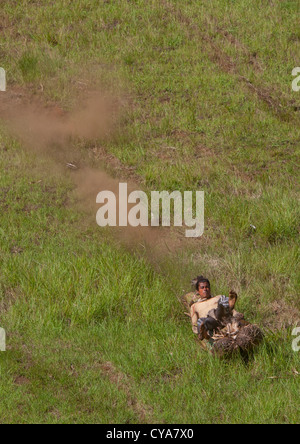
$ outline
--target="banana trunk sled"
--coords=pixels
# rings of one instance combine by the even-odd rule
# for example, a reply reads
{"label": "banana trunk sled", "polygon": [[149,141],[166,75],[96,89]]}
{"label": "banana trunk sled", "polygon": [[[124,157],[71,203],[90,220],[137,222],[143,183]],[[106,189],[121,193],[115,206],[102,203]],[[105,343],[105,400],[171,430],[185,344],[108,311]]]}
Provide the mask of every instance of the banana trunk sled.
{"label": "banana trunk sled", "polygon": [[[189,293],[182,297],[182,301],[188,311],[186,314],[191,318],[193,332],[197,334],[203,348],[210,351],[217,356],[231,356],[238,351],[244,356],[248,356],[263,339],[263,333],[257,325],[251,324],[245,320],[244,315],[235,310],[237,295],[234,291],[231,291],[228,297],[221,295],[214,297],[210,297],[210,283],[208,289],[207,294],[200,294],[196,283],[197,293]],[[191,282],[195,283],[196,279]]]}

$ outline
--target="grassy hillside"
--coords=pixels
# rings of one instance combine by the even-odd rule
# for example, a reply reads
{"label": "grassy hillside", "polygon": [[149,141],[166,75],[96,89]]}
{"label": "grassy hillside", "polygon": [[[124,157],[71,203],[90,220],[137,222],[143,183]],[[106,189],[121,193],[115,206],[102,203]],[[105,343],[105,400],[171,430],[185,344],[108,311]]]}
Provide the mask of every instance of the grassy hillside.
{"label": "grassy hillside", "polygon": [[[146,246],[143,252],[129,250],[113,239],[114,233],[100,229],[78,205],[73,191],[75,174],[62,174],[57,156],[41,156],[29,150],[9,134],[3,122],[0,132],[0,325],[7,330],[9,352],[0,354],[1,422],[87,422],[137,423],[142,422],[214,422],[299,422],[299,354],[292,351],[291,331],[299,322],[299,118],[300,95],[291,89],[292,69],[300,64],[299,3],[295,1],[237,1],[229,6],[227,1],[125,1],[59,0],[55,2],[3,0],[0,13],[0,65],[7,71],[8,91],[19,91],[44,103],[54,103],[65,111],[73,107],[77,95],[86,90],[100,89],[118,98],[120,112],[113,134],[100,140],[72,140],[72,157],[81,163],[96,168],[104,161],[114,160],[108,167],[119,179],[131,175],[148,190],[205,190],[206,227],[204,236],[191,245],[182,240],[180,249],[170,257],[155,260]],[[202,351],[192,334],[190,326],[176,297],[189,289],[189,279],[199,272],[209,275],[216,293],[227,293],[233,286],[240,295],[239,308],[249,320],[266,328],[267,336],[264,344],[247,366],[238,358],[229,363],[216,360]]]}

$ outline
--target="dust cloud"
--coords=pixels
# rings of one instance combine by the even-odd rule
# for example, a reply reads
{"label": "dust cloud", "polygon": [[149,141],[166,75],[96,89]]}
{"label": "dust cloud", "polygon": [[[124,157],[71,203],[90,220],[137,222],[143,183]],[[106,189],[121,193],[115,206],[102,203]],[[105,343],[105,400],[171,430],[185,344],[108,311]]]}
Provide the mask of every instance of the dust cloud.
{"label": "dust cloud", "polygon": [[[100,191],[113,191],[118,199],[119,183],[124,182],[124,178],[113,178],[106,171],[85,165],[81,155],[76,148],[78,141],[91,146],[99,141],[104,142],[112,137],[120,115],[120,107],[118,99],[110,97],[98,91],[91,91],[79,98],[73,110],[67,112],[54,104],[45,105],[41,99],[29,96],[21,90],[6,92],[0,103],[0,117],[6,124],[11,134],[18,139],[25,148],[36,153],[41,156],[46,156],[53,161],[59,174],[69,174],[74,184],[78,205],[78,209],[83,210],[96,229],[101,230],[96,224],[96,214],[99,207],[96,203],[96,197]],[[151,255],[159,255],[176,251],[181,245],[182,239],[169,228],[140,227],[135,228],[129,227],[111,228],[120,242],[133,249],[138,247],[147,248],[151,251]],[[125,179],[128,186],[128,192],[141,190],[141,185]],[[119,205],[117,200],[117,210]]]}

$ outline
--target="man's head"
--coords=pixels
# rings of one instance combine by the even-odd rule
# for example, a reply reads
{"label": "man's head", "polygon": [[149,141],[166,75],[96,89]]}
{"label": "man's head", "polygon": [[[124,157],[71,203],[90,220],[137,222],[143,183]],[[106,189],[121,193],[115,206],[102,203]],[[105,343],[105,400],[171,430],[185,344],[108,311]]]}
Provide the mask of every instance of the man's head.
{"label": "man's head", "polygon": [[201,298],[205,298],[209,299],[211,296],[211,291],[210,284],[209,280],[202,276],[197,277],[196,288]]}

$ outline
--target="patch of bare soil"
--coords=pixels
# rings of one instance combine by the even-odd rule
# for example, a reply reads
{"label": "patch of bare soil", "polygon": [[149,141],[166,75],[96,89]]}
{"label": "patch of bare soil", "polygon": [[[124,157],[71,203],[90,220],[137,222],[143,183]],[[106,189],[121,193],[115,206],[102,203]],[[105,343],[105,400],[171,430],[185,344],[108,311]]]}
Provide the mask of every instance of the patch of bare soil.
{"label": "patch of bare soil", "polygon": [[23,376],[19,376],[14,379],[14,383],[19,386],[22,386],[30,384],[30,381],[25,377]]}
{"label": "patch of bare soil", "polygon": [[10,309],[18,299],[20,296],[17,290],[12,288],[6,288],[8,289],[3,289],[4,293],[4,297],[1,299],[0,300],[0,313],[2,314],[8,312]]}
{"label": "patch of bare soil", "polygon": [[135,413],[138,417],[141,423],[149,423],[149,419],[152,413],[152,408],[146,405],[135,398],[132,394],[131,383],[130,378],[115,368],[115,367],[111,362],[107,361],[100,366],[102,374],[109,379],[112,384],[125,393],[127,400],[128,405]]}

